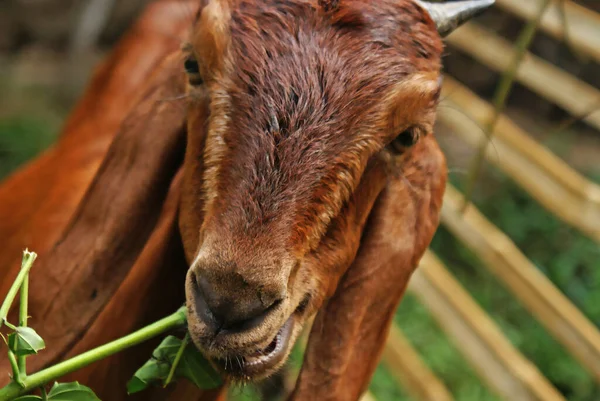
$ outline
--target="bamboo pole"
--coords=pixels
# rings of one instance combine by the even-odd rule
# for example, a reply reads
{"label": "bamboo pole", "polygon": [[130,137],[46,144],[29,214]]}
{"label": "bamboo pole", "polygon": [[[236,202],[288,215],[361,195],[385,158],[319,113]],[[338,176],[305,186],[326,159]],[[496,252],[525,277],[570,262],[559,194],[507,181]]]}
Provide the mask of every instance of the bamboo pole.
{"label": "bamboo pole", "polygon": [[461,194],[451,186],[447,186],[442,212],[442,223],[483,261],[486,268],[504,283],[530,313],[541,322],[555,338],[569,350],[572,355],[600,382],[600,332],[550,281],[547,277],[536,268],[505,234],[488,221],[476,208],[471,205],[463,215],[459,210],[462,198]]}
{"label": "bamboo pole", "polygon": [[564,399],[534,365],[529,361],[513,346],[487,314],[477,304],[437,258],[429,250],[421,261],[420,266],[414,274],[409,284],[409,288],[430,311],[461,352],[470,362],[479,376],[493,389],[507,400],[516,401],[556,401]]}
{"label": "bamboo pole", "polygon": [[[575,116],[582,116],[582,120],[600,130],[600,90],[584,82],[546,61],[529,53],[527,53],[517,70],[516,78],[522,84],[546,99],[560,106]],[[465,52],[491,69],[502,72],[509,68],[511,62],[514,58],[515,50],[510,43],[493,33],[475,24],[471,23],[463,26],[448,37],[448,42]]]}
{"label": "bamboo pole", "polygon": [[533,19],[529,20],[525,26],[521,31],[514,45],[515,49],[513,53],[513,58],[510,62],[509,67],[503,71],[493,96],[492,101],[494,108],[494,112],[484,126],[485,136],[481,138],[481,142],[478,147],[478,151],[473,158],[466,182],[464,201],[462,209],[463,212],[469,206],[473,192],[483,168],[483,164],[488,146],[493,137],[495,127],[506,106],[506,102],[511,92],[515,82],[516,74],[537,32],[540,21],[552,0],[543,0],[538,10]]}
{"label": "bamboo pole", "polygon": [[[554,0],[542,19],[540,26],[542,30],[560,41],[567,38],[568,43],[578,51],[582,52],[600,62],[600,14],[599,14],[571,1],[564,0],[564,7],[558,1]],[[536,11],[539,7],[541,0],[496,0],[497,6],[523,19],[529,19],[534,18]],[[565,18],[567,22],[567,26],[565,27],[561,13],[561,7],[564,9]]]}
{"label": "bamboo pole", "polygon": [[375,397],[369,392],[367,392],[361,397],[360,401],[377,401]]}
{"label": "bamboo pole", "polygon": [[395,325],[392,324],[382,356],[382,360],[385,366],[387,366],[390,372],[414,400],[430,401],[452,401],[453,397],[446,387],[427,366],[421,359],[418,353]]}
{"label": "bamboo pole", "polygon": [[[500,116],[494,132],[493,146],[489,146],[486,153],[486,159],[505,172],[542,205],[562,220],[573,226],[600,243],[600,186],[584,178],[563,161],[533,139],[515,123],[506,116]],[[451,128],[454,133],[474,147],[479,145],[483,133],[478,126],[486,123],[494,112],[492,106],[450,77],[445,77],[443,91],[445,104],[451,107],[440,108],[439,117],[441,122]]]}

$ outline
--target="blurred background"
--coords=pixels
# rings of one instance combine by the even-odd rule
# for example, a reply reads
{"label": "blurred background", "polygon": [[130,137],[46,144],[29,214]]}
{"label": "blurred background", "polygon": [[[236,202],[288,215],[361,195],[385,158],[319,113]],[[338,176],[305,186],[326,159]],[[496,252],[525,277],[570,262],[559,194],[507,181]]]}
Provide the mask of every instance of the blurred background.
{"label": "blurred background", "polygon": [[[497,0],[497,7],[448,37],[445,59],[446,81],[436,134],[448,158],[451,186],[438,233],[396,316],[395,325],[367,397],[379,400],[549,400],[600,401],[600,134],[600,0]],[[97,62],[105,56],[149,0],[1,0],[0,11],[0,180],[53,144]],[[252,389],[233,388],[232,398],[253,398]],[[464,194],[474,202],[463,214]],[[299,348],[292,363],[297,367],[302,354]]]}

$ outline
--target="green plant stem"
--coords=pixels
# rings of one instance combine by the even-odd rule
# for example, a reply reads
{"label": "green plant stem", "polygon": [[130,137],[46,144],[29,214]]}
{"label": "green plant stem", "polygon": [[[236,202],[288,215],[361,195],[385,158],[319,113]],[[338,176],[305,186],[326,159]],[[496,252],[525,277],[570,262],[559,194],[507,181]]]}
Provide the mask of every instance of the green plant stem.
{"label": "green plant stem", "polygon": [[4,324],[10,329],[14,331],[18,330],[17,329],[17,326],[12,325],[11,323],[6,320],[4,320]]}
{"label": "green plant stem", "polygon": [[23,385],[22,387],[16,383],[11,383],[0,390],[0,401],[9,401],[18,396],[23,395],[43,385],[60,377],[89,365],[95,362],[143,342],[172,329],[184,326],[186,322],[185,308],[181,307],[177,312],[135,332],[112,342],[91,350],[65,361],[36,373],[30,375],[22,379]]}
{"label": "green plant stem", "polygon": [[48,398],[47,392],[45,386],[41,386],[40,389],[41,393],[42,401],[47,401],[47,396]]}
{"label": "green plant stem", "polygon": [[0,327],[6,321],[9,310],[23,282],[27,276],[38,254],[25,250],[24,254],[21,268],[6,297],[0,308]]}
{"label": "green plant stem", "polygon": [[176,369],[190,340],[189,333],[186,333],[184,338],[173,362],[170,369],[169,373],[164,383],[163,387],[167,387],[171,382],[175,374]]}
{"label": "green plant stem", "polygon": [[[29,276],[30,275],[26,274],[21,286],[20,295],[19,323],[19,327],[27,327],[28,313],[28,292]],[[17,361],[19,370],[21,377],[26,377],[26,354],[18,357]]]}
{"label": "green plant stem", "polygon": [[506,102],[514,83],[519,67],[529,48],[534,38],[541,20],[546,10],[551,3],[551,0],[545,0],[541,5],[535,18],[530,20],[520,34],[515,44],[516,52],[510,66],[503,74],[494,95],[493,99],[494,113],[484,128],[485,135],[474,158],[468,174],[465,191],[464,202],[461,208],[461,213],[465,212],[470,202],[477,182],[483,167],[483,163],[487,152],[487,148],[493,137],[493,133],[499,119],[505,108]]}
{"label": "green plant stem", "polygon": [[12,384],[16,384],[19,388],[23,388],[24,384],[20,375],[20,372],[18,366],[16,357],[13,351],[9,350],[8,353],[8,357],[13,373],[12,379],[14,383],[10,383]]}

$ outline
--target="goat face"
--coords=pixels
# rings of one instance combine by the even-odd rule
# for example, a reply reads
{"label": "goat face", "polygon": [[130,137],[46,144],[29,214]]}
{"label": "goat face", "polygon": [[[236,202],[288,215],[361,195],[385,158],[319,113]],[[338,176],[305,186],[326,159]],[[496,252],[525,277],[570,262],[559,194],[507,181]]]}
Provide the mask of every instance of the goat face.
{"label": "goat face", "polygon": [[188,129],[184,185],[179,223],[186,254],[191,265],[186,282],[189,328],[193,341],[223,372],[233,378],[257,380],[273,373],[284,363],[303,324],[334,294],[338,281],[355,258],[370,211],[390,175],[403,174],[404,165],[418,154],[419,138],[431,133],[440,87],[441,40],[429,15],[411,0],[348,0],[328,3],[297,0],[211,1],[200,13],[185,55],[185,65],[190,75]]}

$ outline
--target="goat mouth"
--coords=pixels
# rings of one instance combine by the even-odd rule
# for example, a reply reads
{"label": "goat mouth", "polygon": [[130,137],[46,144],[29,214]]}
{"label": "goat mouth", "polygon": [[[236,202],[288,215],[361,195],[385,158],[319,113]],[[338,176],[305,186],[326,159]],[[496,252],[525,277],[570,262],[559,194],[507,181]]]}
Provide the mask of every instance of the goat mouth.
{"label": "goat mouth", "polygon": [[290,317],[277,333],[271,343],[266,347],[244,355],[235,355],[224,358],[220,358],[213,361],[228,375],[233,378],[237,378],[243,380],[256,380],[271,373],[273,369],[276,369],[281,366],[287,356],[290,346],[290,341],[292,336],[294,323],[293,316]]}

